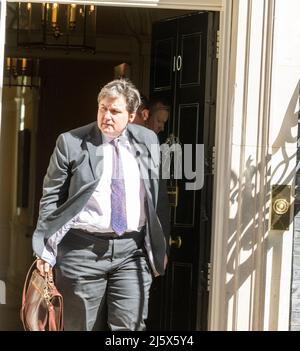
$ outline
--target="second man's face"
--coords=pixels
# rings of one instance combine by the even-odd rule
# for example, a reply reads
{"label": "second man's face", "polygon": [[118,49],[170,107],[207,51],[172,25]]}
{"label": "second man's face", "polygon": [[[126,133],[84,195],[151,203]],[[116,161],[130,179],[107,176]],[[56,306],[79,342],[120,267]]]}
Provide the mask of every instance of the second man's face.
{"label": "second man's face", "polygon": [[158,103],[155,107],[149,119],[148,127],[154,131],[157,134],[163,131],[164,131],[164,127],[169,117],[169,112],[168,107],[160,103]]}
{"label": "second man's face", "polygon": [[123,131],[126,127],[128,123],[132,122],[136,114],[130,114],[127,110],[127,106],[126,102],[125,97],[121,96],[117,98],[106,97],[100,100],[99,105],[97,118],[98,126],[102,133],[112,138],[118,137]]}

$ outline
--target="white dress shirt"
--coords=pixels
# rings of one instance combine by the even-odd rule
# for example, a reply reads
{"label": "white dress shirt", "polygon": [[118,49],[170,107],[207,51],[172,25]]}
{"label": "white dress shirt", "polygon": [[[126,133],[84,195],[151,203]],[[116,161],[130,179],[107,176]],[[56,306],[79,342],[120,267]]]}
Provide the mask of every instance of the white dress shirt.
{"label": "white dress shirt", "polygon": [[[112,232],[111,223],[111,182],[112,174],[113,146],[110,142],[112,140],[102,134],[103,140],[103,172],[96,188],[83,209],[74,217],[48,239],[45,249],[41,258],[53,266],[56,262],[57,246],[64,236],[71,228],[80,229],[89,232],[105,233]],[[126,200],[127,232],[140,231],[146,222],[145,203],[145,190],[143,182],[140,176],[139,166],[134,153],[127,137],[126,129],[118,139],[120,155],[123,166]]]}

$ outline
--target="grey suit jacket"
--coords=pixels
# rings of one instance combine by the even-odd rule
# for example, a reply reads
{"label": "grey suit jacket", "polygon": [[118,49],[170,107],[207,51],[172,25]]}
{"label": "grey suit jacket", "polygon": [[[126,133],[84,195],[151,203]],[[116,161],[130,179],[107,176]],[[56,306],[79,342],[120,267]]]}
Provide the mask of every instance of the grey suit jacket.
{"label": "grey suit jacket", "polygon": [[[54,151],[51,157],[43,185],[43,193],[40,203],[40,210],[37,225],[33,235],[33,250],[37,255],[41,256],[48,239],[77,214],[81,211],[96,188],[101,177],[103,167],[102,146],[102,136],[96,122],[90,124],[62,134],[58,137]],[[160,179],[160,155],[157,135],[148,129],[130,123],[127,128],[128,138],[136,154],[140,170],[145,186],[147,202],[147,215],[146,234],[150,243],[149,259],[153,255],[152,266],[160,275],[164,275],[164,258],[169,246],[169,209],[165,182]]]}

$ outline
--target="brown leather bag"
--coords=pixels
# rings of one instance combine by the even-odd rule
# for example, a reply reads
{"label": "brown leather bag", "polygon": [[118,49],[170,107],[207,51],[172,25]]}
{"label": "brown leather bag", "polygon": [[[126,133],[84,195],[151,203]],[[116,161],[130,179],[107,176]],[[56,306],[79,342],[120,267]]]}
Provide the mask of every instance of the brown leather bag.
{"label": "brown leather bag", "polygon": [[23,290],[22,301],[22,305],[20,313],[21,318],[25,331],[63,331],[63,298],[55,286],[52,275],[51,278],[47,273],[43,277],[37,269],[33,267],[37,266],[35,261],[30,268],[27,274]]}

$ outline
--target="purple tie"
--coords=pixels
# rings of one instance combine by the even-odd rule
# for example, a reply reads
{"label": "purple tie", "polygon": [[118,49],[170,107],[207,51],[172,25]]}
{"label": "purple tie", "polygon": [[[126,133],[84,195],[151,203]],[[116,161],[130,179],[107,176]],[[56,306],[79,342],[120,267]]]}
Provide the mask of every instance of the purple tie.
{"label": "purple tie", "polygon": [[126,204],[126,199],[124,179],[123,170],[118,142],[115,138],[112,142],[113,148],[113,167],[111,183],[111,226],[113,231],[118,235],[122,235],[126,231],[127,227]]}

